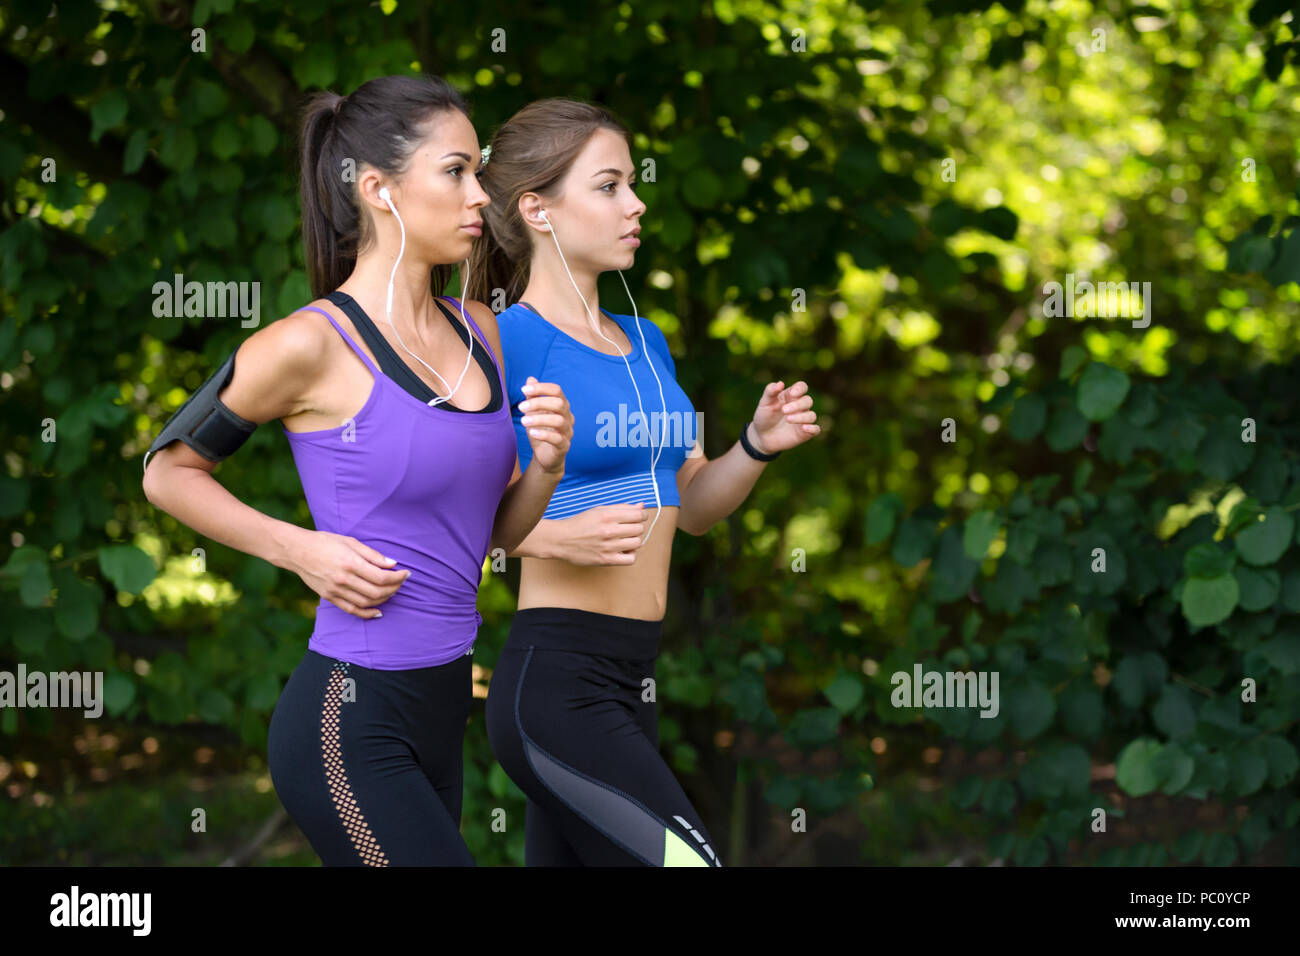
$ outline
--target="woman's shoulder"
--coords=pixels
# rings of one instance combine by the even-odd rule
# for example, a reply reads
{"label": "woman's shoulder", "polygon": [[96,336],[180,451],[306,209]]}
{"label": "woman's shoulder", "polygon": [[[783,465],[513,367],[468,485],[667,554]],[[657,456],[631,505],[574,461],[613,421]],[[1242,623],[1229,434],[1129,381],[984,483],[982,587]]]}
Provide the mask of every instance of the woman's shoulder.
{"label": "woman's shoulder", "polygon": [[505,339],[504,345],[507,348],[535,348],[553,340],[558,332],[557,328],[517,301],[501,311],[495,317]]}

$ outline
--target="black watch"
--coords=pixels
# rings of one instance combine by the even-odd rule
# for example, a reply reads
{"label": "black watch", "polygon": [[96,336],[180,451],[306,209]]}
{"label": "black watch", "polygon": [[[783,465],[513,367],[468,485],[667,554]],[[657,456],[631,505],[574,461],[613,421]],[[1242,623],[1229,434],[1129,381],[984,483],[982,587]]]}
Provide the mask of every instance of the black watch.
{"label": "black watch", "polygon": [[742,446],[747,454],[752,458],[759,461],[767,462],[776,459],[782,452],[778,452],[767,454],[758,451],[747,438],[748,425],[752,423],[746,423],[742,430],[740,438]]}

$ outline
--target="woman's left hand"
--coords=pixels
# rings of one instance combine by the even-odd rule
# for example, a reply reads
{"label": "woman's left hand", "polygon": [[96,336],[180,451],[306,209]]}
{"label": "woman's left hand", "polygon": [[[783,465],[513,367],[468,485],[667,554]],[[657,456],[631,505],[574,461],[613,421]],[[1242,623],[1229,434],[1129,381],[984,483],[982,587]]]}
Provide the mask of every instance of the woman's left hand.
{"label": "woman's left hand", "polygon": [[768,383],[753,418],[753,428],[757,441],[751,434],[751,440],[760,453],[769,454],[793,448],[819,434],[822,426],[815,424],[817,416],[811,409],[813,399],[805,382],[799,381],[788,388],[784,388],[784,382]]}

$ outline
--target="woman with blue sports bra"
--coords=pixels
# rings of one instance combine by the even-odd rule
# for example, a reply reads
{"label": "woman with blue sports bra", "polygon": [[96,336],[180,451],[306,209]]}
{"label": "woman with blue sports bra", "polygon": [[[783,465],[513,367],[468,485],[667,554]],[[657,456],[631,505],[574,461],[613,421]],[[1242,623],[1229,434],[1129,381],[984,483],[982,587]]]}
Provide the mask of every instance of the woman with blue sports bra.
{"label": "woman with blue sports bra", "polygon": [[806,384],[769,383],[739,442],[717,460],[703,456],[693,405],[675,380],[675,364],[662,330],[643,316],[611,313],[597,306],[597,276],[633,265],[644,204],[637,198],[627,130],[604,109],[570,99],[548,99],[528,105],[494,134],[481,183],[493,201],[484,211],[485,235],[470,257],[473,281],[512,304],[497,316],[503,344],[507,392],[522,466],[535,406],[526,382],[534,377],[558,383],[569,400],[574,426],[562,478],[537,526],[511,554],[523,557],[518,610],[489,687],[486,715],[490,744],[504,770],[526,795],[526,865],[722,865],[720,850],[659,752],[654,682],[674,530],[700,535],[741,505],[769,460],[820,433]]}
{"label": "woman with blue sports bra", "polygon": [[[295,572],[321,597],[308,647],[276,703],[268,735],[268,762],[276,794],[326,865],[474,865],[460,832],[463,740],[472,699],[471,655],[480,622],[476,600],[484,560],[492,547],[514,548],[534,526],[561,476],[572,424],[562,391],[554,383],[533,381],[540,411],[524,439],[531,457],[521,473],[499,361],[500,338],[492,311],[479,302],[435,297],[478,236],[480,210],[490,201],[473,175],[481,156],[463,97],[437,77],[393,76],[369,80],[348,97],[320,92],[308,103],[302,123],[303,238],[315,301],[242,341],[230,379],[199,390],[160,434],[152,471],[144,463],[148,499],[205,535]],[[274,519],[232,498],[210,473],[260,422],[281,419],[316,530]]]}

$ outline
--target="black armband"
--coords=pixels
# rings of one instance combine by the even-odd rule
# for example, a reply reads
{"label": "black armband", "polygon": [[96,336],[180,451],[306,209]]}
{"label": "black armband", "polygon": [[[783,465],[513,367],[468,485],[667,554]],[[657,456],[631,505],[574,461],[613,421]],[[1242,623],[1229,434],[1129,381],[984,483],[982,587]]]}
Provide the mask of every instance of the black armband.
{"label": "black armband", "polygon": [[219,400],[218,394],[233,378],[236,352],[232,352],[212,376],[189,397],[167,422],[144,456],[144,469],[147,470],[149,456],[176,440],[181,440],[203,457],[213,461],[222,461],[240,447],[257,427],[257,423],[249,421],[234,413]]}

